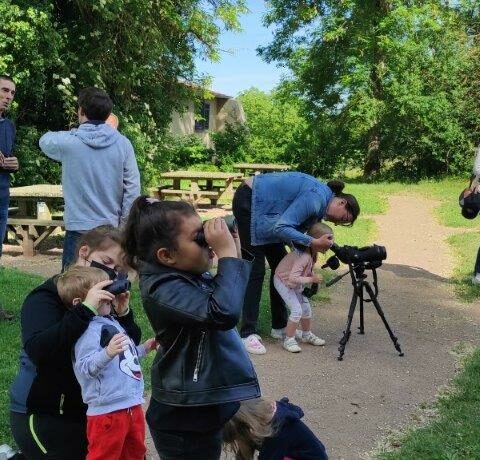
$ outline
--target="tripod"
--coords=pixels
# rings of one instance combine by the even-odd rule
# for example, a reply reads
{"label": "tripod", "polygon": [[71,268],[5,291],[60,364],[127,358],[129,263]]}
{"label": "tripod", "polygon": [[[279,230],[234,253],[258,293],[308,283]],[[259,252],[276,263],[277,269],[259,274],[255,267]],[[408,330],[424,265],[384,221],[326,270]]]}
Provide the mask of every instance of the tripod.
{"label": "tripod", "polygon": [[[351,276],[353,288],[353,292],[348,314],[347,322],[338,348],[339,353],[338,360],[342,361],[346,346],[350,338],[351,332],[351,326],[355,310],[358,302],[360,309],[360,317],[359,334],[364,334],[364,302],[372,302],[386,329],[395,348],[399,352],[399,356],[404,356],[397,338],[392,331],[386,319],[377,297],[379,292],[376,268],[381,267],[381,262],[361,262],[356,264],[349,263],[349,271],[341,275],[336,277],[326,284],[328,286],[332,285],[348,274],[352,275]],[[367,275],[364,271],[368,269],[372,271],[373,275],[373,290],[367,279]],[[365,290],[369,297],[365,298]]]}

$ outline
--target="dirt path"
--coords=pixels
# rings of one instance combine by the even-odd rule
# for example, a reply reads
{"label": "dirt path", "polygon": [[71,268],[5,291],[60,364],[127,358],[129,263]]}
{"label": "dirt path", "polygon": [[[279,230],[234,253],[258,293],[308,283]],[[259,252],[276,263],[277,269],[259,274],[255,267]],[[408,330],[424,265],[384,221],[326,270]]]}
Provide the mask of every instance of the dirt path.
{"label": "dirt path", "polygon": [[[368,303],[366,307],[365,336],[356,335],[358,316],[354,317],[353,332],[343,362],[336,361],[338,341],[344,328],[352,291],[349,279],[345,278],[331,288],[331,300],[328,304],[314,309],[315,331],[327,340],[326,347],[318,348],[304,346],[301,354],[293,355],[286,352],[275,341],[266,341],[268,351],[266,355],[253,357],[264,395],[269,398],[279,398],[285,395],[304,408],[307,423],[326,445],[331,459],[363,459],[391,430],[400,428],[412,421],[417,405],[434,400],[438,389],[454,376],[457,362],[455,350],[464,344],[477,344],[478,326],[480,322],[480,303],[466,305],[457,302],[448,283],[453,266],[453,256],[446,241],[452,230],[439,225],[433,215],[433,209],[439,203],[417,196],[392,196],[389,211],[384,215],[374,217],[378,225],[378,237],[375,243],[387,246],[388,259],[379,272],[380,302],[391,325],[397,335],[406,356],[399,358],[379,318]],[[5,264],[47,275],[45,266],[56,266],[47,255],[43,265],[37,257],[30,262],[11,256],[5,258]],[[58,265],[52,272],[58,272]],[[151,452],[148,458],[155,458]]]}
{"label": "dirt path", "polygon": [[[438,389],[455,374],[456,358],[453,350],[465,343],[473,343],[477,340],[480,304],[466,305],[457,302],[447,282],[453,266],[453,259],[445,239],[452,232],[436,223],[432,211],[437,203],[415,196],[393,196],[387,214],[375,217],[379,228],[377,243],[387,246],[388,260],[379,271],[380,301],[388,320],[395,331],[405,353],[404,357],[398,357],[380,319],[368,303],[366,307],[365,335],[356,335],[354,328],[343,362],[337,361],[337,343],[344,328],[352,291],[350,280],[346,278],[332,287],[331,303],[314,309],[314,314],[317,332],[328,341],[322,350],[304,346],[301,355],[291,355],[282,350],[278,343],[268,343],[268,355],[253,357],[265,396],[277,398],[285,394],[303,407],[309,424],[324,442],[332,459],[363,459],[387,433],[410,422],[417,405],[434,399]],[[352,324],[358,327],[358,315]]]}

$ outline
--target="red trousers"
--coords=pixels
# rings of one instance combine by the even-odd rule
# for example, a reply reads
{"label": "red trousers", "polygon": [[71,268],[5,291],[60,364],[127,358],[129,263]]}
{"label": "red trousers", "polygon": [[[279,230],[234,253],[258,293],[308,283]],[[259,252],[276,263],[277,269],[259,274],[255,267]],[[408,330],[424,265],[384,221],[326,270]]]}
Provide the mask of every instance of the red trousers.
{"label": "red trousers", "polygon": [[138,405],[130,408],[102,415],[92,416],[87,416],[87,427],[88,449],[87,460],[143,460],[146,453],[145,440],[145,424],[143,411],[141,405]]}

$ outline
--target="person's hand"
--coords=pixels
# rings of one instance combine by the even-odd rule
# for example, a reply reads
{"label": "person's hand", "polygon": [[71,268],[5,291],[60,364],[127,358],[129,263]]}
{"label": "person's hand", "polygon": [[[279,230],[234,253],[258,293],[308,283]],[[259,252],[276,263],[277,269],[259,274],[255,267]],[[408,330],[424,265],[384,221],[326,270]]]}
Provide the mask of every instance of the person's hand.
{"label": "person's hand", "polygon": [[147,354],[152,351],[156,350],[158,345],[155,338],[151,338],[147,340],[146,340],[143,345]]}
{"label": "person's hand", "polygon": [[121,293],[116,296],[113,302],[113,305],[114,309],[118,316],[122,316],[128,311],[129,307],[130,292],[128,290],[127,292]]}
{"label": "person's hand", "polygon": [[106,352],[109,357],[113,358],[128,349],[129,339],[124,333],[116,333],[112,338],[106,348]]}
{"label": "person's hand", "polygon": [[19,164],[18,159],[19,158],[11,156],[13,157],[3,157],[3,168],[8,170],[15,171],[19,169]]}
{"label": "person's hand", "polygon": [[315,251],[320,252],[325,252],[329,249],[330,249],[334,242],[334,238],[332,234],[325,234],[318,238],[312,240],[311,244],[311,248]]}
{"label": "person's hand", "polygon": [[100,282],[96,284],[89,290],[85,299],[85,302],[92,306],[97,310],[98,310],[102,303],[106,301],[111,302],[115,299],[114,295],[107,291],[103,290],[103,288],[111,284],[113,282],[110,280],[106,280]]}
{"label": "person's hand", "polygon": [[216,218],[207,221],[204,226],[205,239],[209,245],[216,254],[219,259],[223,257],[237,257],[237,249],[233,238],[225,222],[222,218]]}
{"label": "person's hand", "polygon": [[312,283],[319,284],[323,281],[323,277],[321,275],[313,274],[312,277]]}

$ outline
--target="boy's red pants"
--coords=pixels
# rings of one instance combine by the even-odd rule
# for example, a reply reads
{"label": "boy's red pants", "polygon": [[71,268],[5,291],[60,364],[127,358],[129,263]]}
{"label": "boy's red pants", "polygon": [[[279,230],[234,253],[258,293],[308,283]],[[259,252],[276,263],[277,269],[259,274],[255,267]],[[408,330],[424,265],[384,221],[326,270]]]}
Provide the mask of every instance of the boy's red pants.
{"label": "boy's red pants", "polygon": [[145,441],[145,423],[142,407],[140,405],[102,415],[91,416],[87,416],[87,427],[88,449],[87,460],[143,460],[146,452]]}

